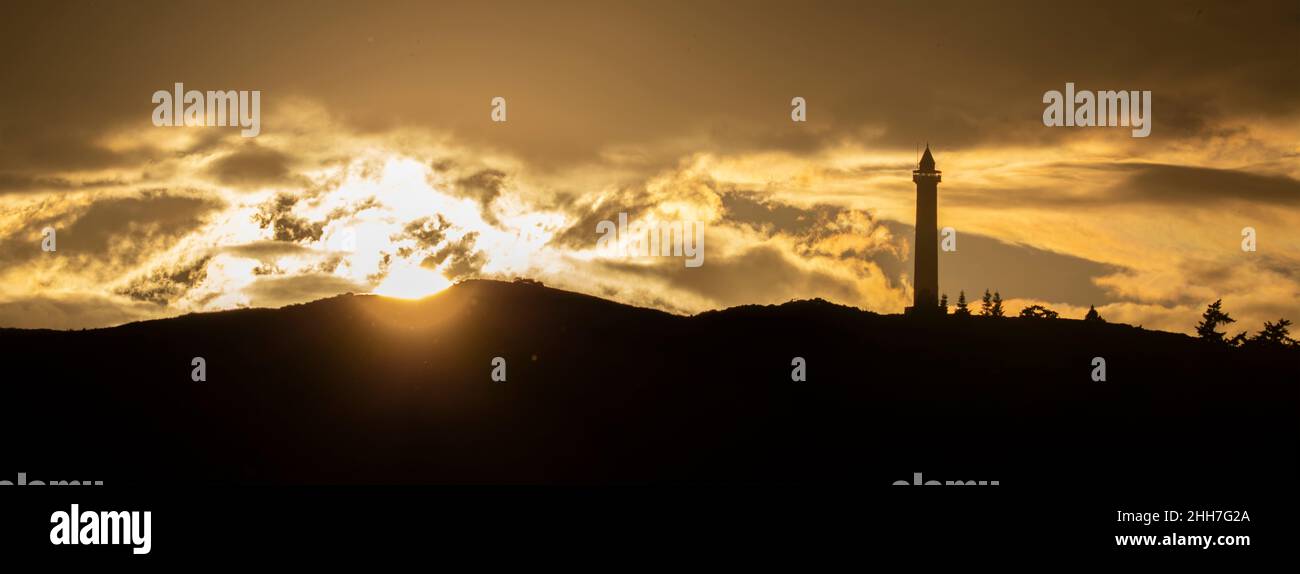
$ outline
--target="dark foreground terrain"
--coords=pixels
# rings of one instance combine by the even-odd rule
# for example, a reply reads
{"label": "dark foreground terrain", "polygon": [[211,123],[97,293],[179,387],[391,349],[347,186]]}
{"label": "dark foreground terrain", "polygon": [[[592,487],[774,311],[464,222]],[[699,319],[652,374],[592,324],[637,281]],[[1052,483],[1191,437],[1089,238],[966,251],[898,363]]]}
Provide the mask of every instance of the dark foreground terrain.
{"label": "dark foreground terrain", "polygon": [[[968,545],[998,555],[1031,551],[1132,554],[1113,541],[1113,534],[1248,533],[1259,550],[1293,548],[1300,353],[1278,350],[1218,348],[1183,335],[1070,320],[946,318],[922,322],[815,301],[748,307],[681,317],[529,284],[471,281],[419,302],[349,295],[276,310],[246,310],[197,315],[83,332],[0,330],[6,370],[0,412],[4,425],[2,479],[103,481],[108,486],[3,489],[14,525],[3,537],[16,546],[67,553],[45,543],[50,512],[81,500],[159,510],[159,553],[205,552],[234,527],[249,533],[229,543],[281,552],[292,539],[315,553],[325,539],[352,549],[389,548],[403,534],[408,548],[421,548],[433,527],[448,544],[488,544],[501,529],[550,549],[578,538],[610,547],[638,540],[636,550],[693,544],[716,551],[723,531],[750,557],[755,546],[796,548],[793,535],[833,549]],[[1116,523],[1116,511],[1250,511],[1251,524],[1151,525]],[[322,485],[539,484],[584,486],[537,491],[421,488],[305,489],[230,488],[236,485]],[[997,481],[997,486],[894,486],[918,473],[926,480]],[[190,381],[193,357],[207,359],[207,381]],[[807,360],[807,381],[791,381],[792,357]],[[506,359],[507,382],[491,381],[493,356]],[[1093,357],[1107,360],[1107,382],[1092,381]],[[621,488],[644,484],[669,485],[668,489]],[[363,525],[404,523],[388,531]]]}
{"label": "dark foreground terrain", "polygon": [[[1241,480],[1245,484],[1296,478],[1296,421],[1300,358],[1297,353],[1218,349],[1183,335],[1069,320],[946,318],[924,324],[812,300],[679,317],[534,285],[472,280],[423,301],[407,302],[368,296],[343,296],[277,310],[246,310],[197,315],[82,332],[0,330],[7,371],[25,373],[4,382],[5,468],[54,478],[157,483],[644,483],[648,482],[887,483],[921,472],[933,479],[1093,485]],[[791,361],[797,356],[807,359],[807,382],[791,381]],[[192,357],[207,359],[207,382],[191,382]],[[1092,357],[1106,358],[1108,381],[1092,382]],[[507,382],[490,380],[496,355],[506,359]]]}

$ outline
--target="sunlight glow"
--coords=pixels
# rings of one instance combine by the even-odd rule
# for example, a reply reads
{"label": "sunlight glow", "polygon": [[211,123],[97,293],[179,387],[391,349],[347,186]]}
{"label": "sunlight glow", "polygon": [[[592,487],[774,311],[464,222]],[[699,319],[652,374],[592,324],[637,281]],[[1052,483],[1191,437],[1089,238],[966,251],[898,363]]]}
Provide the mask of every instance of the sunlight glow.
{"label": "sunlight glow", "polygon": [[405,261],[395,263],[382,283],[373,290],[374,294],[403,299],[418,299],[439,292],[452,284],[439,273]]}

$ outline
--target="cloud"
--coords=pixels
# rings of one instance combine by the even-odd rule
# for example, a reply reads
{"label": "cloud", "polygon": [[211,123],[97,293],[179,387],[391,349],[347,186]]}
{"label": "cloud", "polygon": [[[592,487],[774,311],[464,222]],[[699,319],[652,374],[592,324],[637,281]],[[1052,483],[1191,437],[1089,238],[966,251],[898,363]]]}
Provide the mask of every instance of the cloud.
{"label": "cloud", "polygon": [[156,306],[140,302],[124,301],[119,298],[94,295],[34,295],[0,301],[0,326],[16,328],[34,328],[57,329],[91,328],[112,326],[134,321],[155,318],[159,310]]}
{"label": "cloud", "polygon": [[[1009,244],[981,234],[958,231],[956,251],[939,253],[940,290],[948,294],[951,301],[955,302],[959,291],[965,290],[968,300],[979,296],[987,289],[999,291],[1003,296],[1085,306],[1113,302],[1117,297],[1098,284],[1097,279],[1126,271],[1121,267],[1025,245]],[[912,238],[915,232],[911,225],[888,221],[884,223],[898,236]],[[909,250],[907,256],[898,262],[909,275],[914,265],[914,252]]]}
{"label": "cloud", "polygon": [[474,199],[480,203],[484,220],[495,226],[498,222],[492,211],[492,204],[502,193],[507,177],[505,172],[494,169],[484,169],[457,180],[454,189],[461,195]]}
{"label": "cloud", "polygon": [[[170,7],[89,5],[56,14],[29,5],[13,8],[14,20],[31,23],[0,37],[0,62],[18,89],[0,92],[0,294],[15,300],[48,290],[76,292],[105,305],[139,304],[172,312],[283,303],[350,290],[364,291],[405,271],[417,288],[435,279],[521,274],[634,303],[688,313],[724,305],[818,296],[887,313],[909,304],[911,241],[913,148],[929,138],[941,155],[940,220],[960,228],[959,252],[941,258],[941,288],[973,294],[987,287],[1063,307],[1099,303],[1120,316],[1181,326],[1205,297],[1222,294],[1244,319],[1296,309],[1297,201],[1300,72],[1291,44],[1300,25],[1300,7],[1284,2],[1233,7],[1110,3],[1095,10],[1126,14],[1102,27],[1061,27],[1058,15],[1033,3],[828,6],[751,5],[742,20],[722,16],[715,7],[626,3],[596,11],[574,5],[412,6],[377,11],[349,5],[265,6],[235,5]],[[1041,123],[1041,93],[1069,81],[1084,89],[1151,89],[1155,98],[1153,136],[1135,141],[1125,130],[1045,128]],[[263,134],[251,142],[224,128],[154,128],[148,94],[178,81],[193,89],[262,89]],[[700,221],[707,225],[706,267],[687,270],[676,260],[647,263],[594,256],[596,223],[622,213],[643,221]],[[242,42],[229,43],[220,14],[252,8],[281,27],[247,30]],[[1239,264],[1220,255],[1244,224],[1260,230],[1259,256]],[[48,223],[60,233],[58,254],[39,252],[39,230]],[[509,101],[509,122],[488,122],[489,101],[500,94]],[[435,16],[465,32],[431,36],[417,24]],[[788,103],[796,94],[809,101],[808,123],[791,123]],[[484,47],[476,31],[513,30],[509,43]],[[218,51],[156,50],[177,45],[224,46]],[[918,42],[912,24],[924,19],[930,34]]]}
{"label": "cloud", "polygon": [[457,240],[447,242],[444,246],[424,260],[422,266],[433,268],[446,264],[443,270],[447,279],[454,281],[466,278],[471,278],[479,274],[487,263],[489,258],[488,254],[475,248],[479,232],[469,232]]}
{"label": "cloud", "polygon": [[0,173],[0,194],[8,192],[53,191],[83,190],[110,187],[116,187],[124,185],[125,181],[114,179],[103,179],[84,181],[75,181],[62,177],[35,176],[15,173]]}
{"label": "cloud", "polygon": [[432,216],[421,217],[407,223],[403,230],[403,236],[413,240],[418,249],[432,249],[445,240],[447,231],[452,225],[442,214],[436,214]]}
{"label": "cloud", "polygon": [[770,246],[759,246],[732,257],[706,259],[705,264],[697,268],[686,268],[680,259],[661,260],[651,265],[614,261],[603,262],[602,266],[611,271],[660,279],[671,289],[679,289],[705,298],[722,307],[754,303],[761,304],[778,303],[797,298],[821,297],[837,301],[857,301],[862,298],[852,278],[838,277],[824,271],[802,268],[794,264],[777,248]]}
{"label": "cloud", "polygon": [[[580,164],[620,150],[654,170],[674,161],[690,148],[733,154],[777,149],[803,154],[854,140],[889,150],[908,150],[928,138],[956,149],[988,148],[1004,143],[1049,144],[1081,137],[1085,131],[1043,128],[1041,94],[1073,80],[1083,89],[1150,89],[1156,97],[1154,139],[1190,143],[1259,118],[1293,118],[1300,110],[1300,75],[1290,42],[1300,26],[1300,9],[1291,2],[1251,2],[1238,7],[1176,3],[1101,3],[1097,13],[1125,14],[1100,26],[1062,26],[1058,12],[1024,0],[982,8],[958,2],[878,5],[811,4],[800,8],[793,27],[788,5],[750,5],[743,20],[712,9],[633,2],[595,11],[580,5],[541,7],[531,4],[432,6],[412,4],[378,12],[347,4],[316,6],[307,14],[297,5],[186,5],[166,10],[108,5],[81,5],[75,15],[29,6],[13,9],[10,19],[30,23],[0,38],[11,85],[25,86],[0,96],[0,168],[79,169],[142,164],[157,157],[150,149],[116,150],[98,144],[97,136],[122,125],[148,126],[151,93],[183,80],[192,89],[258,89],[264,91],[263,134],[291,134],[286,99],[310,94],[359,133],[385,132],[401,126],[441,126],[469,146],[497,149],[541,170]],[[240,43],[230,43],[218,22],[247,7],[282,26],[246,31]],[[503,126],[484,120],[492,96],[508,95],[510,121]],[[789,121],[789,101],[798,94],[809,102],[809,122],[799,126]],[[413,22],[456,22],[461,33],[430,36]],[[511,29],[509,44],[482,49],[485,32]],[[158,52],[156,46],[219,45],[220,50]],[[918,41],[914,24],[926,23],[926,38]],[[280,174],[276,161],[263,176]],[[66,33],[46,35],[52,25]]]}
{"label": "cloud", "polygon": [[276,307],[309,301],[348,292],[367,292],[369,287],[335,275],[323,274],[308,274],[285,277],[261,277],[243,290],[248,297],[251,305],[257,307]]}
{"label": "cloud", "polygon": [[286,242],[315,241],[321,238],[326,221],[310,221],[293,213],[293,209],[298,202],[298,197],[287,193],[281,193],[261,205],[258,212],[254,216],[254,220],[263,229],[269,228],[273,230],[275,241]]}
{"label": "cloud", "polygon": [[1128,175],[1111,189],[1109,200],[1126,201],[1138,201],[1176,205],[1197,205],[1216,204],[1228,201],[1237,201],[1267,205],[1292,206],[1300,205],[1300,181],[1283,175],[1247,171],[1188,166],[1152,164],[1127,164],[1113,168]]}
{"label": "cloud", "polygon": [[224,247],[222,251],[242,257],[250,258],[265,262],[272,261],[279,257],[290,255],[299,255],[311,252],[311,249],[295,243],[282,241],[266,240]]}
{"label": "cloud", "polygon": [[38,238],[42,229],[48,226],[56,230],[58,256],[85,264],[129,266],[145,257],[154,249],[198,229],[207,217],[225,205],[221,200],[188,192],[177,192],[161,189],[152,189],[133,192],[99,195],[95,194],[65,197],[57,201],[44,200],[27,204],[23,225],[6,230],[5,238],[0,251],[0,260],[10,264],[19,264],[45,254],[33,247],[40,243],[26,240]]}
{"label": "cloud", "polygon": [[228,186],[240,188],[255,188],[290,184],[295,180],[291,175],[291,158],[286,154],[270,148],[259,146],[251,142],[245,144],[235,151],[223,155],[213,160],[206,172],[219,182]]}
{"label": "cloud", "polygon": [[769,235],[779,233],[794,235],[805,235],[819,231],[839,214],[846,211],[845,207],[823,204],[816,205],[810,208],[801,208],[775,200],[753,192],[736,191],[722,194],[722,204],[724,211],[724,217],[728,220],[753,226]]}
{"label": "cloud", "polygon": [[162,305],[166,305],[183,296],[206,278],[206,267],[212,256],[204,255],[192,261],[183,261],[156,268],[132,280],[123,288],[119,289],[117,293],[138,301],[144,301]]}

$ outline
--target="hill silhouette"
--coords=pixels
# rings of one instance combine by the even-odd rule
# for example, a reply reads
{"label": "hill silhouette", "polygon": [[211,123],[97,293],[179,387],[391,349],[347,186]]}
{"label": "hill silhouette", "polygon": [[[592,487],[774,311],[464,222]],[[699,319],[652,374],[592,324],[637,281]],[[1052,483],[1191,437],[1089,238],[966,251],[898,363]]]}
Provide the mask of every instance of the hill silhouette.
{"label": "hill silhouette", "polygon": [[[0,330],[0,343],[16,376],[6,379],[0,413],[8,428],[6,459],[17,470],[56,479],[105,480],[120,484],[211,483],[215,484],[646,483],[713,483],[887,485],[919,472],[938,480],[993,480],[1029,488],[1209,488],[1213,491],[1295,481],[1298,356],[1285,350],[1218,348],[1184,335],[1079,320],[936,318],[927,321],[871,313],[818,300],[733,308],[683,317],[531,284],[475,280],[417,302],[351,294],[290,307],[206,313],[87,331]],[[507,382],[491,381],[492,360],[497,355],[507,360]],[[791,381],[792,357],[807,360],[807,381]],[[206,382],[191,382],[192,357],[206,359]],[[1091,381],[1093,358],[1107,359],[1107,381]]]}

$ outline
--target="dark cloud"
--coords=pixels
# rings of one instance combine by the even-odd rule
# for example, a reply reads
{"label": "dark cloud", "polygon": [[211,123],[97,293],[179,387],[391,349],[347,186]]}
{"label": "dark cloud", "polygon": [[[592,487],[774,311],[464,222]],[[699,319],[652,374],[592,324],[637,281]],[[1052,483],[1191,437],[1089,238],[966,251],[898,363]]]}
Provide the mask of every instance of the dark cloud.
{"label": "dark cloud", "polygon": [[[139,168],[158,156],[158,150],[145,146],[119,151],[111,150],[96,142],[109,127],[103,123],[111,114],[85,118],[86,124],[68,124],[67,118],[70,114],[53,115],[46,121],[35,121],[29,116],[15,117],[16,110],[3,105],[7,95],[0,93],[0,171],[23,173],[39,178],[54,177],[48,174],[119,168]],[[51,96],[51,100],[39,106],[48,109],[55,101],[73,105],[74,98]],[[0,55],[1,62],[7,55]],[[0,34],[1,39],[8,34]]]}
{"label": "dark cloud", "polygon": [[301,194],[293,193],[280,193],[261,204],[252,219],[262,229],[271,229],[273,233],[273,242],[288,243],[315,241],[320,240],[326,225],[333,221],[346,218],[379,205],[376,198],[370,197],[333,210],[322,219],[314,221],[293,213],[293,209],[301,200],[317,197],[324,188],[318,188]]}
{"label": "dark cloud", "polygon": [[367,286],[355,283],[345,278],[327,274],[309,274],[283,277],[260,277],[243,291],[250,297],[250,304],[255,307],[278,307],[322,298],[349,292],[365,292],[369,290]]}
{"label": "dark cloud", "polygon": [[488,255],[476,247],[479,232],[468,232],[456,239],[449,239],[448,232],[453,229],[453,224],[441,214],[437,214],[409,221],[405,226],[402,233],[392,239],[410,239],[416,244],[412,247],[401,247],[396,254],[404,258],[419,252],[427,254],[421,261],[421,265],[427,268],[435,269],[445,264],[441,271],[446,278],[453,281],[477,276],[488,261]]}
{"label": "dark cloud", "polygon": [[682,258],[665,258],[650,265],[619,261],[604,261],[599,264],[607,270],[663,279],[673,287],[713,300],[720,306],[779,303],[793,299],[817,296],[839,301],[857,302],[861,297],[853,282],[818,271],[807,271],[795,265],[778,249],[761,245],[731,258],[707,257],[703,265],[695,268],[685,268]]}
{"label": "dark cloud", "polygon": [[156,268],[140,276],[128,283],[126,287],[118,290],[117,294],[126,296],[134,300],[166,305],[185,295],[189,290],[207,277],[207,265],[212,255],[205,255],[194,260],[178,262],[168,266]]}
{"label": "dark cloud", "polygon": [[618,212],[636,214],[653,205],[651,201],[643,196],[642,191],[621,190],[610,199],[591,197],[568,204],[566,209],[573,222],[567,227],[557,232],[549,242],[553,246],[576,249],[585,249],[595,246],[598,236],[596,232],[597,226],[601,221],[617,221]]}
{"label": "dark cloud", "polygon": [[469,232],[459,239],[447,242],[444,246],[422,261],[422,265],[433,269],[447,261],[442,271],[447,279],[453,281],[477,276],[487,262],[487,255],[482,251],[475,248],[479,232]]}
{"label": "dark cloud", "polygon": [[[1300,280],[1300,254],[1266,253],[1259,256],[1257,264],[1262,268],[1268,271],[1287,277],[1291,279]],[[1295,299],[1300,301],[1300,293],[1295,293]]]}
{"label": "dark cloud", "polygon": [[484,169],[457,180],[453,189],[457,195],[473,199],[479,203],[483,220],[492,225],[498,225],[498,220],[492,210],[492,202],[501,195],[508,175],[500,170],[490,169]]}
{"label": "dark cloud", "polygon": [[296,255],[313,251],[299,244],[282,241],[258,241],[256,242],[225,247],[223,251],[238,256],[266,262],[287,255]]}
{"label": "dark cloud", "polygon": [[[820,255],[873,263],[882,271],[887,286],[902,286],[912,274],[914,265],[913,241],[914,229],[911,225],[889,220],[876,222],[868,213],[831,205],[816,205],[804,208],[778,202],[755,193],[732,192],[722,195],[726,220],[751,226],[769,235],[784,234],[796,239],[800,255]],[[1120,267],[1022,245],[1013,245],[979,234],[961,233],[957,251],[940,253],[940,286],[955,302],[958,291],[965,289],[969,298],[987,288],[1001,291],[1004,297],[1034,298],[1077,305],[1104,304],[1118,300],[1095,283],[1097,278],[1125,271]],[[872,236],[876,225],[885,226],[889,243],[868,242],[865,249],[833,253],[821,251],[822,240],[840,232]],[[855,228],[843,228],[844,216],[858,214]]]}
{"label": "dark cloud", "polygon": [[[958,232],[957,251],[939,253],[939,282],[941,291],[948,294],[951,302],[955,303],[959,292],[965,290],[968,301],[975,300],[987,289],[1000,292],[1004,298],[1025,298],[1078,305],[1101,305],[1119,300],[1095,283],[1097,278],[1128,271],[1121,267],[1023,245],[1010,244],[979,234]],[[893,265],[881,265],[890,273],[906,273],[911,277],[914,266],[914,252],[909,248],[907,257],[892,261]],[[915,232],[911,225],[889,221],[885,225],[911,245]]]}
{"label": "dark cloud", "polygon": [[[8,85],[23,86],[0,95],[0,171],[16,166],[118,165],[136,160],[87,143],[110,127],[150,127],[150,93],[179,81],[194,89],[262,89],[264,135],[286,128],[276,120],[291,95],[308,95],[367,133],[405,125],[440,126],[467,142],[509,151],[543,169],[593,158],[610,146],[667,142],[687,135],[705,137],[714,151],[757,149],[807,150],[847,140],[871,140],[889,149],[908,149],[927,138],[963,149],[1010,141],[1020,144],[1074,137],[1082,131],[1042,127],[1042,93],[1073,81],[1082,88],[1151,90],[1155,97],[1153,138],[1194,139],[1216,131],[1227,117],[1293,117],[1300,109],[1300,63],[1293,46],[1300,27],[1300,5],[1286,0],[1224,4],[1178,1],[1091,3],[1084,24],[1072,5],[1019,1],[985,4],[951,1],[915,3],[747,2],[740,18],[733,2],[709,1],[666,6],[659,2],[466,4],[283,2],[168,3],[76,3],[57,10],[41,3],[7,6],[0,51]],[[231,42],[228,14],[255,12],[275,26],[249,27]],[[510,121],[499,125],[487,120],[494,96],[507,97]],[[790,99],[797,95],[808,99],[808,123],[789,122]]]}
{"label": "dark cloud", "polygon": [[37,295],[0,301],[0,327],[62,329],[106,327],[155,317],[158,310],[153,304],[122,300],[108,297],[85,295],[70,295],[58,296]]}
{"label": "dark cloud", "polygon": [[800,236],[814,232],[846,210],[842,206],[818,205],[808,209],[801,208],[775,201],[756,193],[735,192],[723,194],[722,201],[725,219],[767,231],[769,235],[779,233]]}
{"label": "dark cloud", "polygon": [[259,206],[259,212],[253,215],[253,219],[262,229],[271,228],[274,234],[274,240],[282,242],[315,241],[320,239],[326,221],[310,221],[305,218],[293,214],[292,210],[299,200],[296,196],[285,193],[281,193]]}
{"label": "dark cloud", "polygon": [[284,275],[285,271],[277,265],[263,263],[252,269],[252,273],[254,276],[273,275]]}
{"label": "dark cloud", "polygon": [[1154,164],[1121,165],[1115,169],[1129,174],[1111,190],[1110,197],[1120,201],[1140,201],[1169,204],[1202,205],[1230,200],[1273,205],[1300,205],[1300,181],[1289,177],[1241,170],[1230,170],[1188,166]]}
{"label": "dark cloud", "polygon": [[821,170],[824,175],[833,178],[846,178],[855,180],[862,177],[883,174],[897,175],[908,174],[917,167],[917,162],[905,162],[901,163],[877,164],[867,164],[843,168],[825,168]]}
{"label": "dark cloud", "polygon": [[[795,240],[794,251],[801,257],[828,257],[841,260],[859,270],[866,269],[859,263],[870,262],[881,270],[886,287],[897,288],[903,284],[903,274],[911,275],[903,256],[907,251],[902,240],[896,237],[892,227],[882,225],[870,212],[826,204],[817,204],[807,208],[790,205],[751,192],[727,192],[721,197],[725,212],[723,221],[746,225],[758,230],[767,236],[784,235]],[[834,240],[847,235],[855,241],[840,242]]]}
{"label": "dark cloud", "polygon": [[44,203],[31,215],[28,227],[13,230],[0,246],[0,261],[14,263],[28,260],[41,254],[25,237],[38,237],[41,229],[49,225],[56,230],[58,256],[103,263],[106,256],[111,256],[111,262],[126,265],[133,264],[146,254],[146,250],[159,243],[173,241],[198,229],[210,213],[223,207],[223,201],[209,197],[179,194],[163,190],[144,190],[130,195],[116,195],[99,198],[91,197],[85,205],[53,211],[59,203]]}
{"label": "dark cloud", "polygon": [[220,183],[231,186],[245,188],[252,188],[281,185],[293,182],[290,167],[291,161],[288,155],[272,149],[259,146],[250,142],[233,151],[214,160],[208,168],[208,173]]}
{"label": "dark cloud", "polygon": [[85,181],[75,181],[62,177],[52,177],[34,176],[17,173],[0,173],[0,195],[9,192],[85,190],[126,185],[125,181],[118,179],[101,179]]}
{"label": "dark cloud", "polygon": [[125,237],[137,239],[174,239],[197,230],[206,214],[224,207],[224,203],[215,198],[172,194],[164,191],[146,191],[134,196],[100,200],[92,202],[84,213],[59,233],[59,252],[101,254],[107,250],[111,241]]}
{"label": "dark cloud", "polygon": [[891,246],[875,240],[869,241],[867,245],[854,245],[849,249],[833,252],[827,250],[824,241],[840,235],[849,234],[865,238],[882,238],[876,232],[879,225],[870,211],[825,204],[816,204],[806,208],[795,206],[752,192],[729,191],[722,194],[722,202],[724,209],[723,221],[741,224],[759,230],[767,236],[785,235],[798,239],[797,247],[801,255],[817,255],[843,258],[847,257],[871,255],[883,250],[892,251]]}
{"label": "dark cloud", "polygon": [[[339,207],[331,211],[327,217],[327,222],[352,216],[366,210],[378,207],[381,205],[377,197],[372,196],[345,206]],[[317,189],[315,195],[322,193],[331,188]]]}
{"label": "dark cloud", "polygon": [[[905,269],[901,258],[902,246],[866,211],[825,204],[801,207],[775,200],[761,193],[741,190],[706,179],[693,179],[687,182],[693,193],[710,195],[722,202],[721,218],[710,225],[743,227],[754,231],[766,238],[781,236],[793,240],[794,250],[790,255],[803,258],[826,257],[843,261],[861,278],[872,272],[870,263],[881,269],[883,283],[890,288],[900,287]],[[751,295],[768,302],[797,297],[797,288],[807,288],[817,295],[843,301],[858,301],[861,297],[852,282],[826,273],[806,271],[795,266],[773,247],[760,247],[745,252],[743,256],[720,262],[711,258],[701,268],[682,271],[680,261],[649,266],[605,262],[608,267],[638,274],[662,274],[679,287],[715,300],[722,304],[742,304]],[[620,210],[629,213],[629,219],[636,219],[634,214],[657,207],[658,198],[642,185],[623,187],[613,193],[570,204],[569,210],[575,222],[555,236],[552,242],[561,246],[582,249],[594,246],[597,238],[596,225],[601,220],[615,221]],[[766,279],[772,270],[795,274],[790,280]],[[771,266],[755,274],[756,282],[740,278],[753,267]],[[661,305],[660,308],[677,309],[675,305]],[[675,190],[664,191],[671,197]]]}
{"label": "dark cloud", "polygon": [[[1147,163],[1057,163],[1045,165],[1040,177],[1024,187],[983,186],[954,183],[941,192],[941,202],[947,206],[987,206],[991,202],[1011,206],[1059,209],[1101,208],[1127,204],[1155,204],[1172,207],[1209,208],[1231,201],[1283,207],[1300,205],[1300,180],[1283,175],[1245,169],[1219,169],[1195,166]],[[1048,177],[1055,178],[1057,183],[1046,185],[1039,183]]]}
{"label": "dark cloud", "polygon": [[247,141],[237,137],[233,137],[227,132],[205,129],[194,134],[193,142],[176,152],[177,157],[205,156],[219,152],[229,141],[243,142],[247,145]]}
{"label": "dark cloud", "polygon": [[[414,240],[416,244],[416,249],[431,249],[435,247],[445,239],[447,230],[452,226],[440,213],[435,215],[418,218],[407,223],[404,228],[402,236]],[[410,253],[403,253],[404,257]]]}
{"label": "dark cloud", "polygon": [[589,194],[573,196],[561,195],[554,207],[563,209],[574,220],[569,226],[555,234],[550,243],[555,246],[579,249],[586,249],[594,246],[598,238],[596,228],[600,221],[617,221],[619,213],[627,213],[630,221],[635,220],[640,214],[661,207],[664,198],[693,201],[708,201],[733,191],[732,187],[706,177],[686,180],[659,193],[653,193],[647,188],[649,181],[643,181],[599,194]]}

